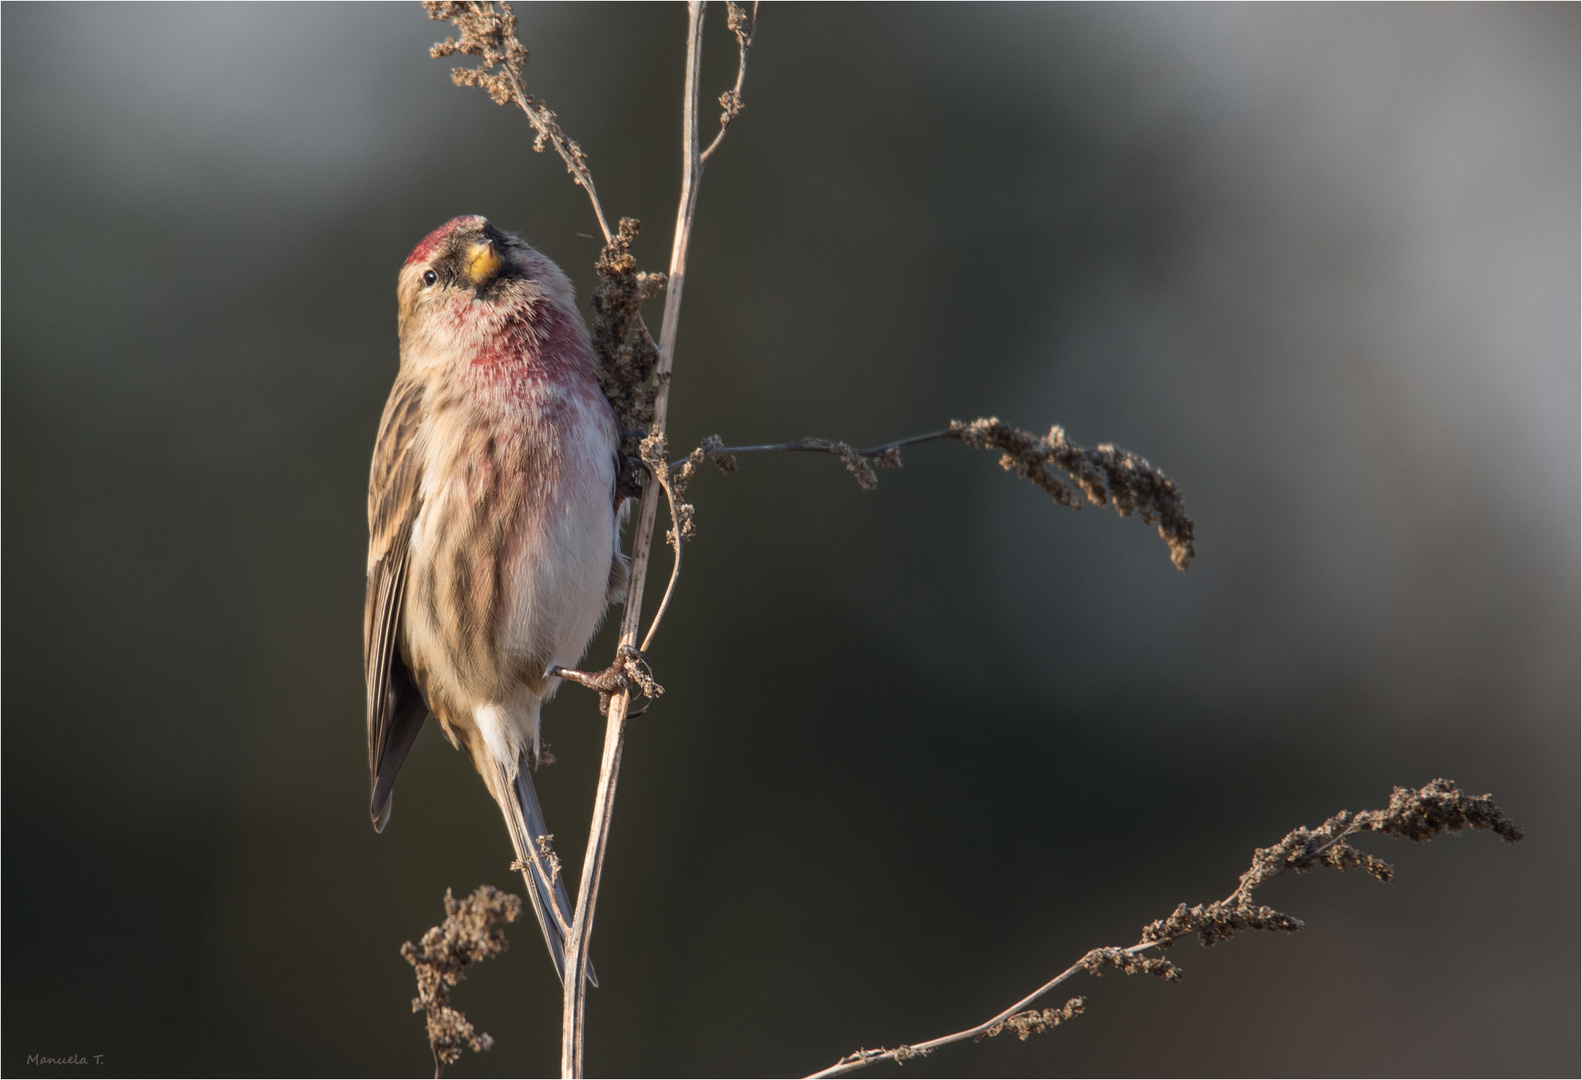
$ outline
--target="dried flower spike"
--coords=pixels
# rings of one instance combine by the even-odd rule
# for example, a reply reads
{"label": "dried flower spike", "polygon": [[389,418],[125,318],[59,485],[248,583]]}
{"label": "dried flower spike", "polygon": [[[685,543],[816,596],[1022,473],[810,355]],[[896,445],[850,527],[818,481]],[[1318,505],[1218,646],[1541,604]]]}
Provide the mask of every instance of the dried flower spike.
{"label": "dried flower spike", "polygon": [[464,900],[456,901],[448,888],[444,900],[447,916],[443,923],[425,932],[418,947],[408,940],[401,947],[401,955],[415,968],[418,996],[413,999],[412,1012],[425,1012],[427,1032],[436,1065],[436,1077],[442,1074],[443,1066],[458,1061],[464,1048],[480,1053],[493,1045],[492,1036],[476,1030],[463,1013],[450,1005],[450,989],[465,978],[465,969],[475,962],[501,954],[509,947],[504,931],[496,924],[513,922],[521,915],[522,899],[483,884]]}
{"label": "dried flower spike", "polygon": [[1032,1035],[1042,1033],[1070,1020],[1085,1011],[1086,997],[1070,998],[1060,1009],[1029,1010],[1015,1014],[989,1028],[980,1038],[993,1038],[1007,1030],[1014,1032],[1020,1041],[1025,1041]]}
{"label": "dried flower spike", "polygon": [[591,332],[600,386],[615,411],[622,438],[617,489],[622,497],[634,497],[642,491],[642,461],[638,446],[643,433],[654,420],[656,387],[652,379],[660,352],[641,317],[641,305],[663,290],[667,277],[661,273],[638,272],[630,249],[639,232],[641,223],[635,218],[621,218],[616,235],[606,244],[596,265],[600,280],[590,300],[594,317]]}
{"label": "dried flower spike", "polygon": [[1156,525],[1178,569],[1185,570],[1195,556],[1194,523],[1185,513],[1184,501],[1174,483],[1142,457],[1106,443],[1090,450],[1070,441],[1062,427],[1056,425],[1042,438],[990,417],[969,422],[951,421],[950,434],[977,449],[995,448],[1002,450],[1001,466],[1041,488],[1058,503],[1073,509],[1081,507],[1080,499],[1056,470],[1067,473],[1094,505],[1112,505],[1122,517],[1137,513],[1145,523]]}

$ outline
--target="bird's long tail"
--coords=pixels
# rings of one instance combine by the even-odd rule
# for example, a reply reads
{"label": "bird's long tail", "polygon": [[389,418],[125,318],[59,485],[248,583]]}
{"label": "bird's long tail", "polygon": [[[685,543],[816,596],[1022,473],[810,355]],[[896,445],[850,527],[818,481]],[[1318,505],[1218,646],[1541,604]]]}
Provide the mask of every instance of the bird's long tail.
{"label": "bird's long tail", "polygon": [[[540,924],[558,978],[564,983],[564,942],[570,931],[573,913],[559,864],[550,842],[550,835],[532,781],[528,757],[525,751],[512,778],[497,762],[494,787],[527,885],[528,897]],[[588,981],[596,987],[598,983],[590,960],[588,968]]]}

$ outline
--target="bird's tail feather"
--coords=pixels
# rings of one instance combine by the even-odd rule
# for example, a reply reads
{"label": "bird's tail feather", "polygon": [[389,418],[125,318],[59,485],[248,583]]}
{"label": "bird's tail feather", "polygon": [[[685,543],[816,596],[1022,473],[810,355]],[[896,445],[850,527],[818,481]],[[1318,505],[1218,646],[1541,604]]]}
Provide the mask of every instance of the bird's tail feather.
{"label": "bird's tail feather", "polygon": [[[506,820],[527,887],[528,897],[540,924],[558,978],[564,983],[564,942],[570,931],[573,912],[557,858],[550,843],[548,828],[533,785],[528,757],[525,752],[518,762],[515,778],[508,776],[497,763],[495,781],[496,796]],[[598,982],[590,960],[588,967],[588,982],[597,987]]]}

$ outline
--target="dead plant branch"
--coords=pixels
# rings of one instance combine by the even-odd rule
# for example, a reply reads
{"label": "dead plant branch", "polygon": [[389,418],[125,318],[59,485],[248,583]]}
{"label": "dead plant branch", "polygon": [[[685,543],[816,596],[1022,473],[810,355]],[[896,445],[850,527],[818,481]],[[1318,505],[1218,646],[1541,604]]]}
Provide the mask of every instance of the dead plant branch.
{"label": "dead plant branch", "polygon": [[902,468],[900,448],[929,441],[954,440],[977,449],[1000,449],[1000,466],[1033,483],[1059,504],[1072,509],[1082,509],[1082,500],[1061,473],[1066,473],[1093,505],[1112,505],[1121,517],[1137,514],[1145,523],[1155,525],[1170,549],[1172,562],[1183,572],[1195,556],[1194,523],[1185,511],[1184,500],[1174,482],[1140,456],[1106,443],[1090,450],[1070,440],[1061,426],[1053,426],[1047,435],[1039,437],[990,417],[969,422],[951,421],[950,427],[859,450],[841,441],[811,438],[786,443],[712,448],[706,455],[716,460],[730,459],[734,470],[734,455],[767,451],[825,452],[836,456],[866,491],[877,487],[875,468]]}
{"label": "dead plant branch", "polygon": [[742,91],[746,73],[747,59],[756,31],[759,2],[754,0],[750,11],[731,0],[727,0],[727,25],[737,39],[739,55],[738,71],[734,86],[723,93],[718,100],[723,110],[720,119],[720,129],[707,148],[700,153],[700,162],[706,163],[723,141],[730,123],[744,110]]}
{"label": "dead plant branch", "polygon": [[493,1046],[491,1035],[477,1031],[462,1012],[450,1005],[450,990],[465,978],[465,969],[475,962],[502,954],[509,947],[504,931],[496,924],[514,922],[521,913],[522,899],[483,884],[464,900],[456,901],[448,888],[444,900],[447,917],[443,923],[426,931],[417,947],[409,940],[401,946],[401,955],[415,968],[418,996],[412,1002],[412,1012],[425,1012],[427,1032],[435,1062],[435,1077],[441,1076],[445,1065],[457,1062],[465,1048],[479,1053]]}
{"label": "dead plant branch", "polygon": [[586,191],[607,244],[614,238],[596,192],[585,151],[562,131],[555,113],[524,90],[522,70],[530,55],[516,35],[517,19],[508,0],[501,0],[498,11],[492,2],[453,2],[449,0],[423,0],[430,19],[450,22],[459,34],[433,46],[429,55],[436,59],[459,54],[476,57],[481,61],[479,68],[454,67],[451,80],[458,86],[479,86],[499,105],[515,104],[522,109],[536,133],[533,150],[541,152],[548,146],[553,147],[563,160],[574,181]]}
{"label": "dead plant branch", "polygon": [[1395,787],[1387,809],[1354,813],[1342,810],[1314,830],[1299,826],[1270,848],[1258,848],[1235,890],[1222,900],[1189,908],[1183,902],[1170,915],[1147,924],[1134,946],[1095,948],[1036,990],[980,1025],[945,1036],[892,1049],[858,1050],[806,1079],[841,1075],[884,1060],[904,1061],[952,1043],[992,1036],[1010,1027],[1023,1039],[1083,1012],[1085,998],[1074,998],[1061,1010],[1023,1011],[1049,992],[1083,971],[1097,976],[1110,967],[1125,974],[1151,974],[1176,983],[1181,969],[1162,957],[1143,955],[1152,950],[1163,950],[1179,939],[1193,934],[1207,947],[1247,930],[1298,932],[1305,928],[1301,920],[1252,901],[1253,890],[1288,872],[1303,873],[1324,865],[1339,870],[1357,867],[1384,882],[1391,879],[1393,867],[1352,847],[1347,838],[1367,831],[1424,842],[1442,834],[1468,828],[1493,831],[1510,844],[1522,839],[1522,829],[1506,817],[1489,795],[1467,796],[1449,780],[1435,779],[1419,790]]}

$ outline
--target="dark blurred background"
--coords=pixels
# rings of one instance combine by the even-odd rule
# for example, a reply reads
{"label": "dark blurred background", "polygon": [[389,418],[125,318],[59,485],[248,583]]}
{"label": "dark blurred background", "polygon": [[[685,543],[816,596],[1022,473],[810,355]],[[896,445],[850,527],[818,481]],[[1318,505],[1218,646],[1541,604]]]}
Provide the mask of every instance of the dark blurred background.
{"label": "dark blurred background", "polygon": [[[1179,482],[1198,525],[1200,559],[1180,575],[1152,529],[1099,508],[1072,514],[962,446],[919,446],[868,495],[830,459],[781,455],[694,483],[700,533],[653,663],[669,693],[630,733],[598,919],[587,1067],[593,1075],[786,1075],[820,1068],[856,1047],[919,1040],[980,1021],[1097,944],[1124,944],[1176,904],[1224,896],[1257,844],[1440,775],[1491,793],[1530,833],[1513,849],[1484,834],[1372,845],[1400,870],[1393,885],[1330,873],[1276,882],[1264,898],[1308,921],[1306,934],[1176,947],[1185,982],[1089,977],[1090,1014],[1054,1034],[943,1050],[907,1075],[1575,1075],[1578,1069],[1578,7],[1560,6],[815,7],[766,6],[740,120],[705,178],[680,335],[672,424],[677,445],[831,436],[870,443],[985,414],[1142,452]],[[394,274],[416,239],[454,213],[481,212],[532,240],[589,290],[597,247],[585,199],[516,113],[451,84],[419,6],[10,6],[3,7],[4,1071],[23,1072],[26,1054],[102,1054],[105,1075],[425,1075],[431,1064],[400,944],[441,919],[444,888],[521,887],[499,816],[467,762],[430,727],[407,763],[388,833],[369,827],[360,652],[368,455],[395,365]],[[531,6],[521,12],[531,82],[588,150],[608,210],[643,218],[642,265],[665,268],[679,167],[681,6]],[[456,992],[456,1003],[498,1042],[454,1077],[556,1072],[559,992],[531,922]],[[566,862],[580,864],[603,729],[590,696],[568,691],[546,713],[558,763],[537,781]],[[719,7],[710,12],[707,98],[730,84],[735,55]]]}

